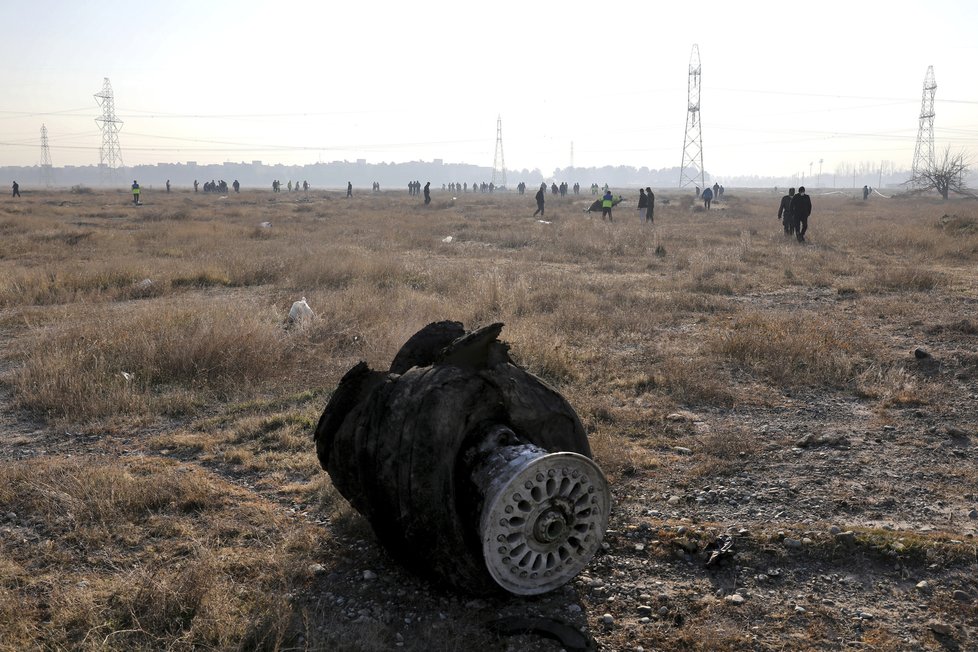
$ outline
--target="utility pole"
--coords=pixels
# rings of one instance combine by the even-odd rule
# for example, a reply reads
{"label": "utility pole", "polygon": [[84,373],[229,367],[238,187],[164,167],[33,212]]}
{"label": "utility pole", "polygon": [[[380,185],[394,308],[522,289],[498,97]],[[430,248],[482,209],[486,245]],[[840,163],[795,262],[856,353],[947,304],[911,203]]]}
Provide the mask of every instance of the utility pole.
{"label": "utility pole", "polygon": [[823,160],[824,159],[820,158],[819,163],[820,164],[817,183],[816,182],[816,187],[821,187],[821,180],[820,182],[822,171]]}
{"label": "utility pole", "polygon": [[934,121],[935,115],[934,102],[937,85],[934,73],[933,66],[929,66],[927,70],[923,84],[922,98],[918,132],[912,168],[911,185],[919,185],[923,182],[920,177],[920,173],[933,167],[934,163]]}
{"label": "utility pole", "polygon": [[118,135],[124,122],[116,118],[114,107],[114,97],[109,78],[105,77],[101,92],[94,95],[97,102],[103,109],[102,117],[96,119],[102,134],[102,144],[100,148],[100,161],[99,166],[103,184],[110,184],[117,181],[118,171],[123,165],[121,149]]}
{"label": "utility pole", "polygon": [[506,184],[506,174],[503,151],[501,123],[501,116],[497,116],[497,134],[495,154],[493,167],[492,180],[493,185],[497,188],[505,188]]}
{"label": "utility pole", "polygon": [[697,185],[701,188],[705,188],[705,180],[703,164],[703,148],[700,115],[701,77],[701,66],[698,45],[694,44],[691,52],[688,75],[688,107],[679,187],[684,188],[690,185]]}
{"label": "utility pole", "polygon": [[40,131],[41,139],[41,159],[40,163],[41,183],[43,187],[50,188],[53,184],[53,168],[50,153],[48,139],[48,133],[45,125],[43,123]]}

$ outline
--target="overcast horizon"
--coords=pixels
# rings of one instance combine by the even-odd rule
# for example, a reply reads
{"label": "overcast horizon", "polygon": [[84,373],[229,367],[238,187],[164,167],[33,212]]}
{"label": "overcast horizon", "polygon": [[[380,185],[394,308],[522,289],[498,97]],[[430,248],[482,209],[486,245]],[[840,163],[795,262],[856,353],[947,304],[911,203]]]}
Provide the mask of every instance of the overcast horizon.
{"label": "overcast horizon", "polygon": [[343,8],[298,1],[287,11],[252,0],[199,6],[186,0],[139,8],[120,2],[95,2],[87,6],[44,0],[8,11],[11,24],[38,26],[9,33],[0,45],[7,66],[0,73],[0,166],[31,166],[40,162],[40,127],[46,124],[53,166],[98,164],[101,138],[95,119],[102,114],[94,98],[106,76],[113,86],[123,163],[128,166],[195,161],[202,164],[259,160],[271,166],[363,159],[370,163],[439,160],[493,167],[497,116],[501,116],[506,168],[551,171],[572,163],[577,167],[628,166],[658,169],[680,166],[686,117],[688,67],[691,48],[697,43],[703,63],[701,113],[705,170],[716,176],[784,176],[869,162],[910,169],[916,142],[923,81],[928,66],[935,66],[935,147],[978,152],[978,96],[974,67],[978,52],[971,32],[978,23],[978,8],[963,2],[929,2],[926,17],[916,2],[821,3],[817,11],[788,10],[774,2],[751,3],[749,8],[705,1],[699,13],[612,1],[597,11],[589,4],[575,2],[532,6],[506,1],[491,4],[491,10],[439,1],[394,7],[365,3]]}

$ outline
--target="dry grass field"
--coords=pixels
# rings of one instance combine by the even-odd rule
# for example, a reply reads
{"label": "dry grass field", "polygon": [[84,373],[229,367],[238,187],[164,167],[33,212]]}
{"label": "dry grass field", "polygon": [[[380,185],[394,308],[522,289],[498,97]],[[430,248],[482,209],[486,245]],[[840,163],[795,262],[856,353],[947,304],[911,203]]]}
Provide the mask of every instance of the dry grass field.
{"label": "dry grass field", "polygon": [[[548,198],[545,223],[532,218],[533,196],[434,193],[430,207],[403,192],[231,194],[144,191],[138,208],[125,192],[33,193],[0,206],[0,650],[559,650],[561,645],[533,634],[497,636],[485,624],[501,616],[533,614],[581,627],[603,650],[978,649],[978,202],[872,198],[814,192],[808,244],[785,240],[775,216],[781,192],[733,190],[709,213],[680,194],[658,193],[654,228],[640,223],[631,202],[616,208],[614,224],[584,214],[593,197]],[[311,432],[340,376],[360,359],[383,369],[410,334],[430,322],[448,318],[473,328],[501,320],[515,360],[562,391],[580,415],[616,498],[605,546],[582,576],[555,593],[529,599],[458,596],[404,572],[378,547],[366,522],[339,497],[317,463]],[[731,535],[734,555],[720,568],[705,567],[705,549],[721,535]],[[304,295],[317,316],[302,327],[285,326],[291,303]]]}

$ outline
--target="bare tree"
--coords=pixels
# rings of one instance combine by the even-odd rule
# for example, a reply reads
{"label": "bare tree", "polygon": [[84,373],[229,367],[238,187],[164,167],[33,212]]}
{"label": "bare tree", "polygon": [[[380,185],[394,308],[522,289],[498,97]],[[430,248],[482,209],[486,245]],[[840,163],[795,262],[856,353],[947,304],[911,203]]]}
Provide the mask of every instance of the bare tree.
{"label": "bare tree", "polygon": [[935,158],[930,165],[918,171],[918,176],[909,182],[917,192],[936,190],[944,200],[948,199],[950,193],[968,196],[974,196],[973,192],[965,184],[965,178],[970,166],[970,161],[963,151],[952,152],[950,146],[946,146],[941,155]]}

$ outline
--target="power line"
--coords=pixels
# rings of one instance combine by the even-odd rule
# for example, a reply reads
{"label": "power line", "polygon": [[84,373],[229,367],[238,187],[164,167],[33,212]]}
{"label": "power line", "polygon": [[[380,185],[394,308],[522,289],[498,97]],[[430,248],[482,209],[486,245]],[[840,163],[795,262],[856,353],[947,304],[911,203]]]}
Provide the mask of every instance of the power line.
{"label": "power line", "polygon": [[698,177],[699,187],[705,187],[704,176],[702,134],[700,118],[700,97],[702,77],[698,45],[694,44],[691,52],[688,75],[688,105],[679,187],[683,188],[696,183]]}
{"label": "power line", "polygon": [[102,118],[95,118],[102,133],[102,144],[100,150],[100,167],[104,172],[104,182],[116,182],[117,171],[123,164],[118,135],[123,122],[115,116],[114,105],[114,97],[109,78],[105,77],[102,91],[94,95],[98,104],[103,108]]}
{"label": "power line", "polygon": [[46,126],[42,124],[40,133],[41,135],[41,159],[40,163],[41,173],[41,183],[43,187],[50,188],[53,184],[53,168],[50,153],[48,139],[48,132]]}
{"label": "power line", "polygon": [[934,164],[934,120],[935,116],[934,101],[937,86],[933,66],[929,66],[924,79],[918,133],[912,167],[911,182],[914,186],[922,184],[921,173],[932,168]]}
{"label": "power line", "polygon": [[493,167],[492,178],[491,182],[496,187],[505,188],[506,184],[506,171],[503,152],[501,121],[501,116],[497,116],[497,132],[495,153]]}

